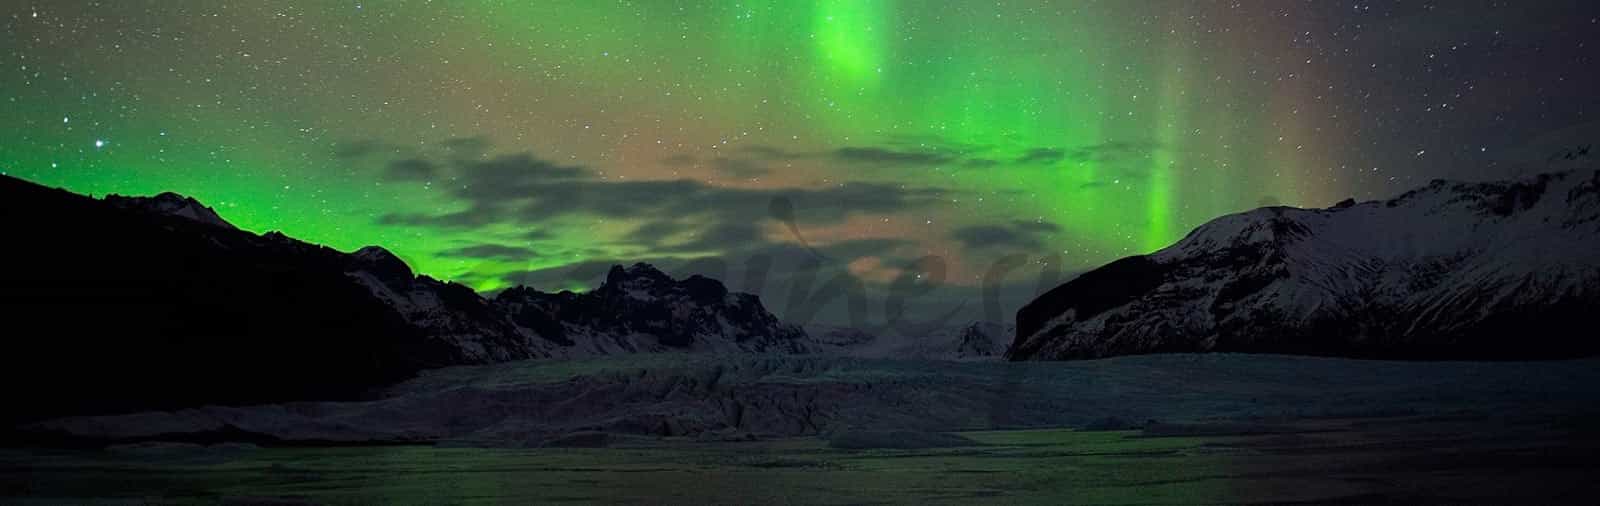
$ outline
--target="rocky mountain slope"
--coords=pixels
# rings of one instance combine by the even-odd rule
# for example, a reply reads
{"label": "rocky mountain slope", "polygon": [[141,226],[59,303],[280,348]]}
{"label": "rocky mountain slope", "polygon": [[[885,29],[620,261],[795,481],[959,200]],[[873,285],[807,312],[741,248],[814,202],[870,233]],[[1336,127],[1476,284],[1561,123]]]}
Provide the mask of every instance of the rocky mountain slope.
{"label": "rocky mountain slope", "polygon": [[1004,356],[1015,326],[991,322],[973,321],[966,324],[939,328],[925,334],[907,336],[887,328],[864,330],[847,326],[812,324],[807,327],[808,334],[818,350],[824,353],[863,358],[886,358],[969,361],[998,360]]}
{"label": "rocky mountain slope", "polygon": [[696,275],[677,281],[648,264],[639,263],[629,267],[613,266],[601,287],[587,293],[544,293],[523,286],[500,292],[492,302],[525,335],[536,336],[545,344],[535,351],[544,356],[568,357],[663,351],[805,353],[814,349],[802,328],[782,323],[765,309],[756,295],[728,291],[720,281]]}
{"label": "rocky mountain slope", "polygon": [[1589,336],[1594,314],[1600,311],[1600,172],[1591,168],[1535,176],[1512,181],[1477,183],[1437,181],[1388,201],[1344,202],[1326,210],[1271,207],[1223,217],[1204,224],[1173,245],[1150,255],[1125,258],[1084,274],[1038,298],[1019,311],[1011,360],[1077,359],[1160,352],[1231,351],[1412,359],[1511,359],[1585,356],[1600,352],[1600,341]]}
{"label": "rocky mountain slope", "polygon": [[604,285],[591,292],[546,294],[522,286],[487,299],[465,286],[414,274],[403,261],[378,246],[345,253],[271,232],[260,235],[236,229],[199,201],[169,193],[150,198],[113,196],[98,200],[0,175],[0,218],[9,247],[0,249],[0,308],[8,351],[0,362],[5,393],[18,401],[8,419],[194,406],[351,398],[433,367],[526,359],[659,351],[806,352],[804,331],[778,322],[753,295],[729,293],[719,281],[698,277],[677,281],[647,265],[613,268]]}

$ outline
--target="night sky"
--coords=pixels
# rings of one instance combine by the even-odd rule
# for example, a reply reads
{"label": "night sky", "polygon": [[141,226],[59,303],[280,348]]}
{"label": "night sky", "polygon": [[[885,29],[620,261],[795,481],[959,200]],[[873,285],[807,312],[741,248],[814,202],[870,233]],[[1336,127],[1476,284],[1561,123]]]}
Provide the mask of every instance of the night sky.
{"label": "night sky", "polygon": [[[1544,170],[1549,154],[1596,139],[1600,2],[1153,2],[742,1],[738,2],[305,1],[5,1],[0,15],[0,171],[96,196],[174,191],[196,197],[245,230],[273,231],[346,250],[377,243],[397,252],[420,272],[490,291],[521,282],[545,289],[585,287],[610,262],[652,261],[679,275],[703,271],[760,294],[783,316],[795,266],[818,262],[817,286],[842,274],[876,291],[904,276],[944,283],[934,306],[981,310],[973,295],[986,271],[1026,254],[1004,285],[1020,294],[1001,305],[1007,314],[1035,290],[1039,269],[1069,273],[1163,247],[1210,218],[1265,205],[1327,206],[1345,198],[1383,199],[1436,178],[1500,178]],[[771,260],[766,282],[751,281],[752,257]]]}

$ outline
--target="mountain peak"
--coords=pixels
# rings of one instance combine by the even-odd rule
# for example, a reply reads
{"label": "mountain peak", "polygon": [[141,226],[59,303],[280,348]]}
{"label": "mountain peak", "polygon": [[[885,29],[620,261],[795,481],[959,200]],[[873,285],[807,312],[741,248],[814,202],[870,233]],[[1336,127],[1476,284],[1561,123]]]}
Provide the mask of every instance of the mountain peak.
{"label": "mountain peak", "polygon": [[[1600,298],[1600,265],[1592,254],[1600,247],[1600,171],[1586,169],[1489,182],[1436,181],[1383,202],[1346,202],[1328,209],[1264,208],[1217,218],[1198,227],[1174,245],[1149,255],[1128,257],[1087,272],[1031,301],[1018,312],[1018,328],[1012,359],[1073,359],[1144,353],[1210,351],[1289,353],[1389,358],[1452,358],[1497,359],[1583,356],[1600,349],[1588,341],[1569,337],[1564,329],[1585,324]],[[1507,335],[1536,336],[1508,344]]]}
{"label": "mountain peak", "polygon": [[614,289],[625,288],[648,288],[660,285],[673,283],[674,279],[648,263],[639,262],[625,268],[620,264],[612,266],[608,273],[604,284],[601,289],[610,288]]}
{"label": "mountain peak", "polygon": [[353,260],[350,270],[367,272],[387,282],[408,281],[416,276],[405,262],[388,250],[379,246],[366,246],[359,249],[352,254]]}
{"label": "mountain peak", "polygon": [[204,205],[194,198],[171,192],[163,192],[152,197],[124,196],[115,194],[107,195],[104,200],[110,205],[121,208],[138,210],[146,213],[176,216],[209,225],[230,229],[236,228],[225,220],[213,209]]}

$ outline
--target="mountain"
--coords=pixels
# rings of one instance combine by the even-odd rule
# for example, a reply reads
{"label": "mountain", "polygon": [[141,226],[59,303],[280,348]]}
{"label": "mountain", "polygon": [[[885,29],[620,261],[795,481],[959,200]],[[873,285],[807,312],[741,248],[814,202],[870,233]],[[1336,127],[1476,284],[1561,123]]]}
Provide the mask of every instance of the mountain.
{"label": "mountain", "polygon": [[425,335],[448,343],[463,355],[465,363],[490,363],[531,358],[562,358],[645,352],[748,352],[803,353],[812,349],[802,329],[779,322],[754,295],[729,292],[721,282],[696,275],[679,281],[647,264],[639,263],[627,268],[613,266],[601,287],[585,293],[564,292],[548,293],[523,286],[513,287],[486,299],[465,286],[413,275],[407,266],[384,249],[370,246],[355,253],[357,262],[348,274]]}
{"label": "mountain", "polygon": [[142,212],[175,216],[210,225],[230,229],[237,228],[226,221],[212,208],[205,206],[195,199],[170,192],[165,192],[152,197],[131,197],[112,194],[104,198],[105,202],[115,207],[136,210]]}
{"label": "mountain", "polygon": [[1327,209],[1271,207],[1225,216],[1198,227],[1174,245],[1149,255],[1124,258],[1086,273],[1040,296],[1019,311],[1017,333],[1009,357],[1013,360],[1077,359],[1160,352],[1230,351],[1405,359],[1522,359],[1585,356],[1600,352],[1600,340],[1585,338],[1600,307],[1600,173],[1589,169],[1546,174],[1511,181],[1476,183],[1437,181],[1390,200],[1359,203],[1349,200]]}
{"label": "mountain", "polygon": [[358,398],[428,368],[539,358],[668,351],[801,352],[810,349],[803,330],[778,322],[753,295],[728,292],[720,282],[698,276],[679,281],[643,264],[613,268],[604,285],[591,292],[547,294],[519,286],[487,299],[466,286],[416,274],[391,252],[374,245],[348,254],[272,232],[260,235],[237,229],[196,200],[169,193],[150,198],[110,196],[100,200],[0,175],[0,218],[9,247],[0,249],[0,315],[6,328],[0,380],[14,407],[2,420],[199,406]]}
{"label": "mountain", "polygon": [[543,356],[582,356],[665,351],[806,353],[814,349],[802,328],[782,323],[765,309],[756,295],[729,292],[720,281],[696,275],[677,281],[646,263],[637,263],[630,267],[612,266],[602,286],[587,293],[544,293],[523,286],[500,292],[492,302],[524,335],[537,336]]}
{"label": "mountain", "polygon": [[853,327],[822,324],[808,325],[807,332],[818,348],[825,353],[862,358],[884,358],[969,361],[996,360],[1004,356],[1014,327],[994,322],[973,321],[966,324],[941,327],[925,333],[908,336],[887,328],[866,330]]}
{"label": "mountain", "polygon": [[345,274],[349,255],[272,233],[263,236],[219,225],[182,199],[94,199],[0,175],[0,221],[7,246],[0,249],[0,320],[3,327],[0,386],[9,403],[2,421],[66,413],[103,413],[214,404],[249,404],[301,399],[358,398],[374,387],[405,379],[420,369],[463,362],[452,349],[421,334]]}

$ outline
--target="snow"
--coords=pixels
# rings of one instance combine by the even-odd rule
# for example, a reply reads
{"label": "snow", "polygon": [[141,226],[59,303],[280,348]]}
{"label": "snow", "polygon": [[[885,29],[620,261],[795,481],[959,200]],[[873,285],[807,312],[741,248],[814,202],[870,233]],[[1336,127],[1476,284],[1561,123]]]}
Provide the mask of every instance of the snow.
{"label": "snow", "polygon": [[[1600,193],[1592,189],[1600,174],[1592,170],[1541,175],[1499,183],[1459,183],[1439,181],[1389,201],[1374,201],[1323,209],[1271,207],[1220,217],[1201,226],[1176,243],[1149,256],[1156,264],[1175,269],[1157,288],[1117,308],[1081,320],[1069,310],[1053,317],[1031,340],[1066,326],[1065,337],[1045,347],[1095,343],[1109,333],[1153,346],[1177,330],[1203,338],[1214,338],[1220,319],[1272,314],[1292,324],[1377,308],[1415,317],[1409,328],[1416,332],[1435,332],[1468,326],[1507,308],[1546,303],[1566,295],[1592,293],[1600,279]],[[1217,306],[1224,289],[1250,285],[1252,279],[1266,282]]]}
{"label": "snow", "polygon": [[219,430],[230,425],[248,432],[301,441],[502,441],[512,446],[578,431],[683,436],[730,433],[785,436],[824,434],[853,429],[932,432],[1029,427],[1093,427],[1109,419],[1179,423],[1361,416],[1383,413],[1511,418],[1589,410],[1600,398],[1600,359],[1533,362],[1395,362],[1236,354],[1167,354],[1072,362],[972,362],[891,360],[742,354],[640,354],[569,360],[538,360],[434,370],[391,388],[378,399],[364,402],[309,402],[247,407],[224,407],[50,420],[32,427],[92,438],[141,439]]}
{"label": "snow", "polygon": [[[810,340],[817,343],[820,353],[862,358],[916,359],[939,360],[970,360],[981,361],[1001,359],[1012,340],[1015,330],[1014,326],[990,322],[973,321],[964,324],[944,326],[923,334],[907,335],[892,328],[859,329],[846,326],[823,324],[811,324],[806,327]],[[971,354],[962,349],[962,337],[969,329],[988,337],[987,354]]]}

